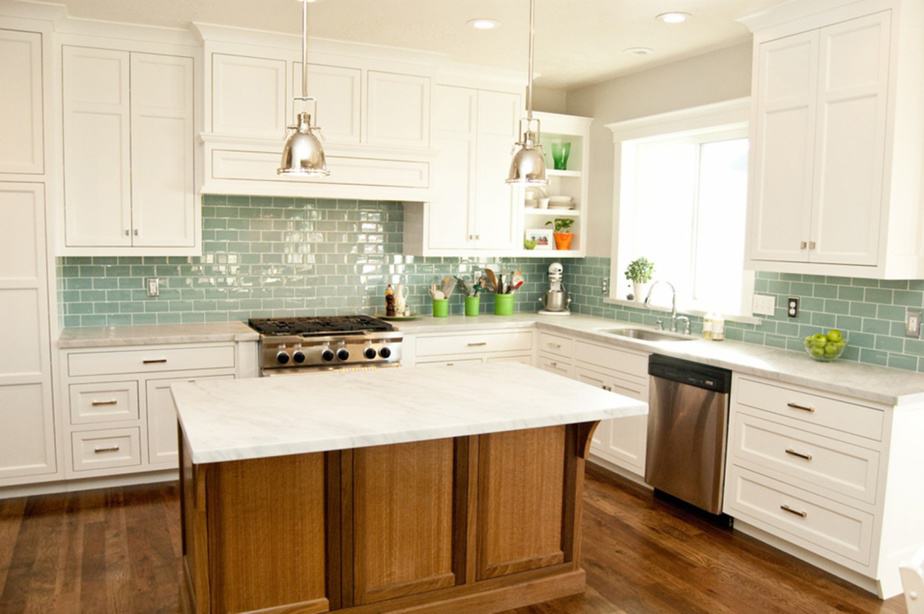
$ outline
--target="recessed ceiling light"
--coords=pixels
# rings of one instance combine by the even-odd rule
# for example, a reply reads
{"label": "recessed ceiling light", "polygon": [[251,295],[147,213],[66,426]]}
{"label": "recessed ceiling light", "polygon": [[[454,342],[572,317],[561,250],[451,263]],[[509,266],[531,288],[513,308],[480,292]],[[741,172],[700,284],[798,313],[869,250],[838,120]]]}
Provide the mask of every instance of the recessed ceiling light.
{"label": "recessed ceiling light", "polygon": [[494,19],[486,18],[476,18],[468,21],[466,24],[477,30],[490,30],[498,28],[500,26],[500,22]]}
{"label": "recessed ceiling light", "polygon": [[623,50],[623,52],[629,54],[639,56],[644,56],[652,54],[654,50],[652,48],[639,46],[640,47],[630,47]]}
{"label": "recessed ceiling light", "polygon": [[680,24],[686,22],[691,17],[690,13],[680,11],[664,12],[656,16],[656,19],[668,24]]}

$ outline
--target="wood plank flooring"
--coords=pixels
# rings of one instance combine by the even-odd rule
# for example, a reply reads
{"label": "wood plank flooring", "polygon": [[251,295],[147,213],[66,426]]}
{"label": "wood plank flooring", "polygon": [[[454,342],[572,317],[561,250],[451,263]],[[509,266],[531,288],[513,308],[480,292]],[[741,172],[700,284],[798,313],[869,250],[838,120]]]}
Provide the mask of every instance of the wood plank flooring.
{"label": "wood plank flooring", "polygon": [[[517,610],[516,614],[582,614],[670,612],[699,613],[778,612],[782,614],[833,612],[860,613],[904,613],[901,597],[885,602],[747,537],[719,528],[638,488],[595,473],[585,481],[583,561],[589,579],[586,594]],[[0,614],[37,613],[172,613],[180,611],[180,538],[178,493],[174,483],[0,501]]]}

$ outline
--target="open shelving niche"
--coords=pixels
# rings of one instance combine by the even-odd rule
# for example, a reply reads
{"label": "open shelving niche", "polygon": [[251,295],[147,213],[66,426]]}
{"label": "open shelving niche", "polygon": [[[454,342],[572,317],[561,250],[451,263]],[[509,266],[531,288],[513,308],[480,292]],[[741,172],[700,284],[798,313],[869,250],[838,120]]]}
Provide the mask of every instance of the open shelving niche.
{"label": "open shelving niche", "polygon": [[[546,222],[559,218],[571,218],[575,220],[572,230],[575,235],[571,250],[543,249],[528,250],[524,248],[516,256],[527,258],[558,258],[583,257],[586,253],[585,223],[588,201],[588,173],[591,118],[576,116],[541,112],[533,114],[541,121],[541,142],[546,160],[548,184],[545,188],[549,196],[569,196],[573,198],[574,209],[528,208],[525,204],[527,191],[536,188],[524,188],[517,197],[520,203],[519,212],[520,234],[525,240],[525,232],[532,229],[547,228]],[[571,151],[566,170],[554,170],[552,155],[552,143],[571,142]]]}

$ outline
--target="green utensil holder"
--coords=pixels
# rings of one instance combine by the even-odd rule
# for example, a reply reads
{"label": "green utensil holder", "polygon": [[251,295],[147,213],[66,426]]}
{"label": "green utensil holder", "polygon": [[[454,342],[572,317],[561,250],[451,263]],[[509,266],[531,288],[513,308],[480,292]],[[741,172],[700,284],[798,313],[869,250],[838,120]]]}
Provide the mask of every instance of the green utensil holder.
{"label": "green utensil holder", "polygon": [[432,317],[448,317],[449,313],[449,303],[448,299],[432,299]]}
{"label": "green utensil holder", "polygon": [[514,294],[495,294],[495,305],[494,314],[500,316],[509,316],[513,314],[514,308]]}
{"label": "green utensil holder", "polygon": [[476,295],[474,296],[466,296],[464,303],[464,312],[465,316],[473,317],[479,315],[480,307],[480,297]]}

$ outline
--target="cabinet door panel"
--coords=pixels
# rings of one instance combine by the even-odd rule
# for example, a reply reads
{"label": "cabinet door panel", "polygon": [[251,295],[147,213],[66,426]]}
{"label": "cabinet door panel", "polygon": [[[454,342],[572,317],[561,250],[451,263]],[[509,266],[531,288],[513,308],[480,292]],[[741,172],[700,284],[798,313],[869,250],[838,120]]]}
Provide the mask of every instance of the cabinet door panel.
{"label": "cabinet door panel", "polygon": [[44,168],[43,127],[42,33],[0,29],[0,82],[3,86],[0,90],[0,138],[0,173],[42,173]]}
{"label": "cabinet door panel", "polygon": [[[361,139],[361,69],[355,68],[321,65],[309,63],[308,92],[310,96],[317,98],[316,123],[321,128],[324,140],[331,143],[358,144]],[[297,95],[301,96],[301,61],[292,64],[293,76],[293,92]]]}
{"label": "cabinet door panel", "polygon": [[820,36],[820,83],[815,172],[815,193],[811,236],[816,243],[809,256],[812,262],[864,265],[874,265],[878,262],[880,222],[882,204],[890,40],[890,13],[886,12],[853,20],[822,29]]}
{"label": "cabinet door panel", "polygon": [[367,143],[374,145],[409,147],[427,147],[431,139],[429,133],[430,80],[426,77],[368,70],[368,107],[367,114],[368,128]]}
{"label": "cabinet door panel", "polygon": [[46,261],[44,195],[42,184],[22,183],[0,183],[0,274],[0,314],[16,314],[15,325],[5,327],[0,334],[0,343],[4,349],[0,360],[0,483],[9,478],[55,473],[57,467],[55,454],[54,421],[51,395],[50,352],[46,282]]}
{"label": "cabinet door panel", "polygon": [[130,65],[128,52],[65,46],[63,50],[63,101],[65,232],[67,246],[131,246],[130,89]]}
{"label": "cabinet door panel", "polygon": [[201,377],[192,379],[188,378],[148,380],[146,384],[147,435],[148,439],[148,461],[152,466],[161,465],[172,467],[178,466],[178,426],[175,405],[170,390],[170,386],[175,383],[190,382],[205,380],[234,379],[234,375],[222,375]]}
{"label": "cabinet door panel", "polygon": [[131,53],[131,149],[133,246],[190,247],[195,244],[195,214],[193,96],[193,65],[192,58],[136,53]]}
{"label": "cabinet door panel", "polygon": [[477,91],[465,88],[439,85],[434,88],[434,97],[432,124],[434,142],[437,152],[433,165],[432,191],[433,199],[428,205],[428,244],[431,249],[466,249],[471,234],[470,217],[473,195]]}
{"label": "cabinet door panel", "polygon": [[758,47],[756,106],[753,116],[752,137],[753,148],[750,187],[750,257],[757,260],[805,262],[808,253],[801,245],[809,240],[811,219],[814,137],[814,122],[816,103],[818,52],[818,32],[811,32],[764,43]]}
{"label": "cabinet door panel", "polygon": [[514,249],[521,246],[514,236],[514,190],[506,181],[511,159],[511,149],[516,139],[517,122],[521,113],[519,95],[498,92],[478,91],[478,133],[477,137],[474,206],[474,223],[478,249]]}
{"label": "cabinet door panel", "polygon": [[286,124],[286,61],[278,59],[250,57],[215,53],[212,58],[212,131],[219,134],[280,139],[284,137]]}

